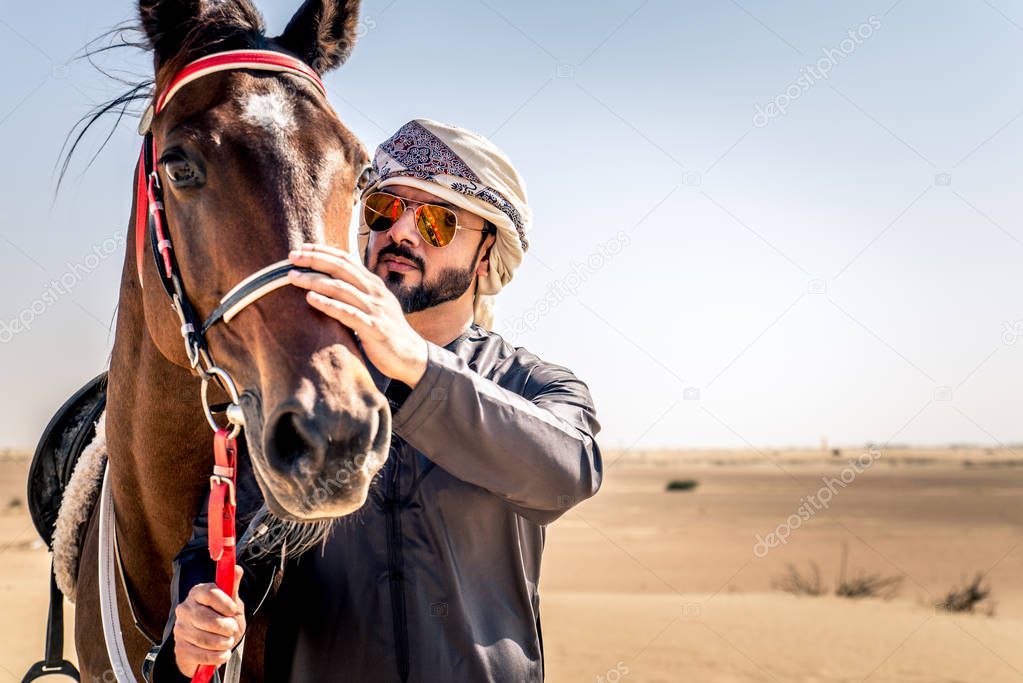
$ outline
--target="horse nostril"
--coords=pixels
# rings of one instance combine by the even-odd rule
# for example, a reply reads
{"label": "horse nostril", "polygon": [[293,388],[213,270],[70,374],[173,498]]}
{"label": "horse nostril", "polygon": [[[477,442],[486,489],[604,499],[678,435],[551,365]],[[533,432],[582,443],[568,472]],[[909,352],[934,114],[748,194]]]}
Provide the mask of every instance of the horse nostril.
{"label": "horse nostril", "polygon": [[307,483],[321,476],[333,477],[336,472],[358,473],[360,477],[375,473],[386,456],[391,435],[391,417],[388,403],[384,397],[371,395],[365,398],[366,403],[350,413],[309,414],[294,402],[288,402],[278,407],[267,420],[264,441],[264,454],[268,465],[279,474],[297,483]]}
{"label": "horse nostril", "polygon": [[388,402],[384,399],[377,410],[376,429],[372,436],[372,441],[370,447],[371,452],[384,455],[388,453],[392,435],[391,432],[391,425],[392,415]]}
{"label": "horse nostril", "polygon": [[289,471],[295,467],[300,468],[303,474],[310,475],[315,474],[322,467],[326,449],[307,433],[298,414],[294,412],[285,412],[278,419],[271,434],[268,455],[278,470]]}

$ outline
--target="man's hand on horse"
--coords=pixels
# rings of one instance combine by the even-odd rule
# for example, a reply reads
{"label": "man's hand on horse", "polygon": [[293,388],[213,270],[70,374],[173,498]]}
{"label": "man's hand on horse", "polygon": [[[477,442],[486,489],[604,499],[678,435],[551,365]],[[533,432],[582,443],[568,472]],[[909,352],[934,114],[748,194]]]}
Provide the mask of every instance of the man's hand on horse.
{"label": "man's hand on horse", "polygon": [[357,332],[369,360],[385,375],[414,388],[425,372],[428,358],[428,344],[408,323],[398,300],[379,276],[367,269],[354,254],[323,244],[304,244],[301,249],[291,252],[288,257],[294,265],[312,268],[328,275],[290,271],[290,283],[308,290],[306,299],[312,306]]}
{"label": "man's hand on horse", "polygon": [[232,650],[240,641],[245,632],[246,624],[243,600],[238,597],[238,591],[243,572],[242,567],[235,565],[234,598],[230,597],[213,583],[202,583],[193,587],[184,601],[175,608],[174,651],[177,668],[185,675],[191,677],[200,665],[220,666],[228,662]]}

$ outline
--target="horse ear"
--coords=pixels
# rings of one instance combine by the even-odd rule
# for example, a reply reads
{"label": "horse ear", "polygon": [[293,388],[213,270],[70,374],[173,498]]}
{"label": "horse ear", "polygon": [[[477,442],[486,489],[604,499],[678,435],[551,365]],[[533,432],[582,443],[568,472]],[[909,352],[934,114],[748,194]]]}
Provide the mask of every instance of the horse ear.
{"label": "horse ear", "polygon": [[354,46],[357,36],[360,0],[306,0],[290,21],[282,35],[277,38],[278,44],[299,56],[321,74],[337,67],[345,62]]}
{"label": "horse ear", "polygon": [[142,28],[148,37],[154,52],[158,66],[173,58],[197,28],[208,28],[214,35],[233,30],[263,32],[262,17],[249,0],[139,0],[138,4]]}
{"label": "horse ear", "polygon": [[204,4],[203,0],[138,0],[139,12],[142,28],[148,37],[158,64],[164,63],[175,55],[201,14]]}

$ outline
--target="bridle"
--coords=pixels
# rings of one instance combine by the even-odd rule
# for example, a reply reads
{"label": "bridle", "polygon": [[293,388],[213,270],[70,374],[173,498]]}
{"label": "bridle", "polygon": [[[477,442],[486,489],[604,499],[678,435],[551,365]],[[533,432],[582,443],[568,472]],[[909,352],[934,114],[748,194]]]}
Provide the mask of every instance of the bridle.
{"label": "bridle", "polygon": [[[239,393],[232,376],[213,362],[206,339],[207,330],[219,322],[228,323],[245,308],[272,291],[288,285],[288,271],[318,272],[312,269],[293,266],[287,259],[269,265],[245,278],[229,291],[204,321],[200,319],[185,290],[181,271],[176,259],[164,205],[164,195],[156,164],[159,157],[151,128],[154,120],[183,87],[208,75],[229,70],[253,70],[292,74],[304,78],[326,97],[325,88],[318,74],[299,59],[279,52],[264,50],[237,50],[217,53],[188,63],[145,111],[138,132],[144,136],[136,181],[135,248],[138,280],[142,287],[145,244],[148,238],[161,283],[181,324],[181,332],[190,366],[202,378],[201,397],[206,418],[214,432],[214,465],[208,509],[210,557],[216,562],[216,585],[231,596],[234,583],[237,439],[244,426]],[[112,603],[112,609],[102,611],[108,655],[116,673],[126,663],[116,609],[116,597],[109,598],[116,588],[100,571],[101,602]],[[100,545],[116,549],[116,530],[111,500],[109,522],[101,520]],[[210,407],[208,392],[210,380],[216,380],[231,397],[227,406]],[[213,677],[215,666],[203,666],[198,668],[191,681],[205,683]],[[228,669],[228,677],[237,676],[242,647],[239,643]],[[229,424],[223,427],[213,417],[214,412],[224,412]],[[125,594],[137,627],[130,593]],[[123,578],[123,568],[117,553],[116,562]]]}
{"label": "bridle", "polygon": [[218,322],[228,323],[242,310],[267,294],[288,284],[289,270],[315,272],[310,269],[293,266],[286,259],[272,264],[245,278],[227,293],[204,321],[200,320],[186,293],[180,268],[176,260],[164,204],[163,189],[156,164],[159,158],[151,126],[153,122],[182,88],[208,75],[229,70],[253,70],[288,73],[305,78],[326,97],[326,90],[318,74],[302,61],[286,54],[267,50],[234,50],[209,55],[186,65],[147,109],[140,123],[139,132],[144,136],[136,186],[135,245],[138,280],[143,286],[143,265],[147,233],[162,285],[181,324],[181,331],[190,365],[202,378],[202,398],[207,420],[215,432],[220,429],[207,400],[210,379],[216,379],[230,395],[231,402],[224,411],[231,426],[231,439],[238,436],[244,424],[236,385],[229,373],[213,362],[206,339],[207,331]]}

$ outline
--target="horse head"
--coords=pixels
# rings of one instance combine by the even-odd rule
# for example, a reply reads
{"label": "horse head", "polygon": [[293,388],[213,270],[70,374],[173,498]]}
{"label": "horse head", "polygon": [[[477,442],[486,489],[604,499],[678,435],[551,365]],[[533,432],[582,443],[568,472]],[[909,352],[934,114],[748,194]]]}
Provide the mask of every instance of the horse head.
{"label": "horse head", "polygon": [[[184,291],[201,321],[236,283],[283,258],[302,242],[325,242],[347,249],[350,221],[357,192],[367,177],[369,155],[311,80],[290,73],[238,68],[215,72],[184,85],[150,123],[163,206]],[[214,325],[204,336],[217,365],[229,372],[239,386],[248,452],[269,510],[285,520],[308,521],[337,517],[355,511],[365,502],[371,480],[386,459],[390,438],[390,407],[371,379],[353,332],[311,308],[298,288],[283,287],[249,305],[227,324]],[[237,50],[273,50],[297,57],[319,75],[343,64],[355,40],[359,0],[306,0],[279,37],[266,37],[261,17],[247,0],[139,0],[140,17],[155,58],[155,93],[158,97],[183,67],[211,54]],[[163,355],[181,367],[191,367],[179,330],[180,325],[159,285],[160,273],[147,245],[138,264],[147,331]]]}

